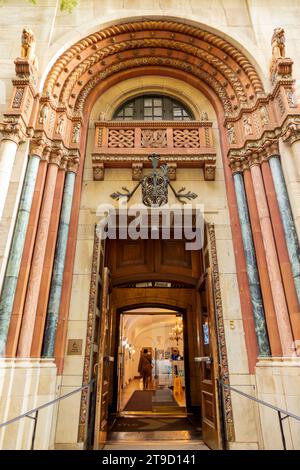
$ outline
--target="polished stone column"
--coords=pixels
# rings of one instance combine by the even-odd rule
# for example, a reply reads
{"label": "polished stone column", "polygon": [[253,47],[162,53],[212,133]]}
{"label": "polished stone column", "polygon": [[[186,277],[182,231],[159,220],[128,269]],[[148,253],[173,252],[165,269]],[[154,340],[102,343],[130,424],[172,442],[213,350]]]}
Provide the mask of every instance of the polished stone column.
{"label": "polished stone column", "polygon": [[233,176],[236,194],[240,222],[246,261],[249,286],[253,311],[254,321],[259,353],[260,356],[270,356],[270,349],[267,332],[262,297],[259,279],[256,259],[247,204],[242,173],[235,173]]}
{"label": "polished stone column", "polygon": [[299,302],[300,302],[300,248],[295,225],[290,203],[286,184],[282,169],[279,155],[273,155],[269,160],[279,208],[284,231],[287,246],[293,274],[296,289]]}
{"label": "polished stone column", "polygon": [[0,355],[5,354],[5,347],[15,294],[26,234],[34,191],[36,179],[38,172],[40,157],[39,155],[32,154],[29,159],[26,171],[23,187],[12,240],[9,257],[0,298]]}
{"label": "polished stone column", "polygon": [[59,313],[62,289],[65,262],[71,213],[75,179],[75,171],[68,171],[66,176],[64,190],[62,206],[59,225],[57,243],[56,247],[52,277],[49,300],[47,312],[47,316],[44,340],[43,351],[42,355],[45,357],[54,357],[54,352],[55,340]]}
{"label": "polished stone column", "polygon": [[51,218],[54,194],[58,170],[62,155],[61,150],[53,150],[51,153],[47,173],[45,186],[39,220],[38,228],[35,243],[35,247],[33,255],[31,268],[23,314],[22,322],[17,353],[18,357],[30,357],[31,346],[34,329],[35,319],[39,294],[43,269],[46,246]]}
{"label": "polished stone column", "polygon": [[280,338],[277,321],[275,308],[272,294],[271,285],[268,273],[266,256],[264,248],[258,212],[250,170],[246,169],[243,174],[244,180],[245,191],[247,199],[250,220],[256,256],[258,270],[261,290],[269,339],[272,356],[282,356],[282,351]]}
{"label": "polished stone column", "polygon": [[62,203],[65,177],[66,173],[67,158],[63,158],[59,169],[57,178],[49,230],[44,263],[38,302],[35,321],[34,331],[31,348],[31,357],[40,357],[41,355],[46,318],[51,282],[58,231]]}
{"label": "polished stone column", "polygon": [[290,356],[295,353],[294,343],[291,328],[290,320],[283,286],[275,243],[266,195],[260,167],[258,164],[253,164],[250,168],[259,216],[264,246],[266,255],[268,272],[271,284],[271,288],[272,292],[279,330],[283,355]]}
{"label": "polished stone column", "polygon": [[18,146],[17,141],[4,139],[1,143],[0,152],[0,220],[1,220],[4,208],[12,171]]}

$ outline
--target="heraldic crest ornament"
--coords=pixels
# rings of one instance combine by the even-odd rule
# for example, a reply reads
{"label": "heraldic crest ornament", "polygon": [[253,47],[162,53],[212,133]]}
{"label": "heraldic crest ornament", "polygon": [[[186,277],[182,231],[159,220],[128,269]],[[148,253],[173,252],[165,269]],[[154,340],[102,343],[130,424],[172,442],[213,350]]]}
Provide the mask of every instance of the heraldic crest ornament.
{"label": "heraldic crest ornament", "polygon": [[186,203],[186,199],[191,201],[199,196],[195,193],[190,191],[184,192],[186,188],[184,186],[177,192],[170,182],[169,173],[169,169],[167,164],[163,164],[158,167],[160,158],[158,154],[153,154],[148,157],[152,164],[152,172],[148,175],[142,177],[132,191],[128,191],[127,187],[122,187],[123,192],[118,191],[111,194],[111,197],[116,200],[123,198],[126,198],[128,202],[139,187],[140,185],[142,189],[142,200],[145,205],[149,207],[154,206],[161,206],[168,203],[168,187],[170,187],[176,198],[182,203]]}

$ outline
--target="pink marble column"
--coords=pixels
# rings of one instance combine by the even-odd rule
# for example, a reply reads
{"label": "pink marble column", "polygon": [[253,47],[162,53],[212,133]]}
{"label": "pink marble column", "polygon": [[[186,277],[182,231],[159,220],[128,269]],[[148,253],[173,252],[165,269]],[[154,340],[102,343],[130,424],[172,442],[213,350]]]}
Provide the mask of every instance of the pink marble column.
{"label": "pink marble column", "polygon": [[290,322],[280,270],[276,248],[265,190],[260,166],[256,164],[251,166],[251,172],[253,184],[262,233],[264,247],[266,255],[268,272],[271,284],[271,288],[275,309],[278,324],[279,334],[281,342],[283,355],[288,356],[295,354],[295,351],[292,332]]}
{"label": "pink marble column", "polygon": [[17,353],[17,357],[30,357],[30,353],[34,329],[39,293],[40,289],[48,235],[51,217],[58,170],[62,154],[58,151],[51,153],[50,160],[48,167],[45,186],[36,239],[26,297],[23,314],[22,324]]}

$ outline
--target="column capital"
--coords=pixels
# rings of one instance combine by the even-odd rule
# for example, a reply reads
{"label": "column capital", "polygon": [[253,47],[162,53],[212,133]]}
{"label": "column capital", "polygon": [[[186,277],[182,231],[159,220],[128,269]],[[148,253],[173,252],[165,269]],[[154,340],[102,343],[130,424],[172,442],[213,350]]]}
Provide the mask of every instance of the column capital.
{"label": "column capital", "polygon": [[58,147],[54,147],[52,148],[51,149],[49,159],[49,163],[52,164],[59,166],[60,166],[62,158],[63,158],[64,154],[64,152],[62,148]]}
{"label": "column capital", "polygon": [[67,171],[69,172],[73,172],[76,174],[78,170],[80,161],[80,156],[78,151],[70,151],[69,153],[67,165]]}
{"label": "column capital", "polygon": [[25,142],[27,137],[26,133],[26,129],[22,122],[18,117],[12,116],[5,116],[4,122],[0,123],[0,132],[2,135],[2,140],[9,140],[16,143],[18,145],[23,142]]}
{"label": "column capital", "polygon": [[42,138],[39,138],[31,140],[30,145],[30,153],[31,155],[35,155],[41,158],[42,159],[45,147],[46,147],[46,141]]}

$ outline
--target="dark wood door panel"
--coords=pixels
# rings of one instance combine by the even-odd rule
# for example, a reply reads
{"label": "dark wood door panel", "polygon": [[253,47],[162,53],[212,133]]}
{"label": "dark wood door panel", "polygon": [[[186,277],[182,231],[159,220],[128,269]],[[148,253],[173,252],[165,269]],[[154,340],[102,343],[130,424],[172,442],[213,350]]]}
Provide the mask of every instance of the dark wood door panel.
{"label": "dark wood door panel", "polygon": [[135,281],[146,281],[145,274],[147,274],[149,280],[155,279],[160,280],[178,280],[182,279],[182,282],[195,284],[201,275],[200,262],[200,255],[199,251],[195,251],[185,250],[185,240],[140,240],[111,240],[109,243],[109,249],[110,255],[108,261],[114,285],[119,284],[121,279],[124,283],[131,279]]}

